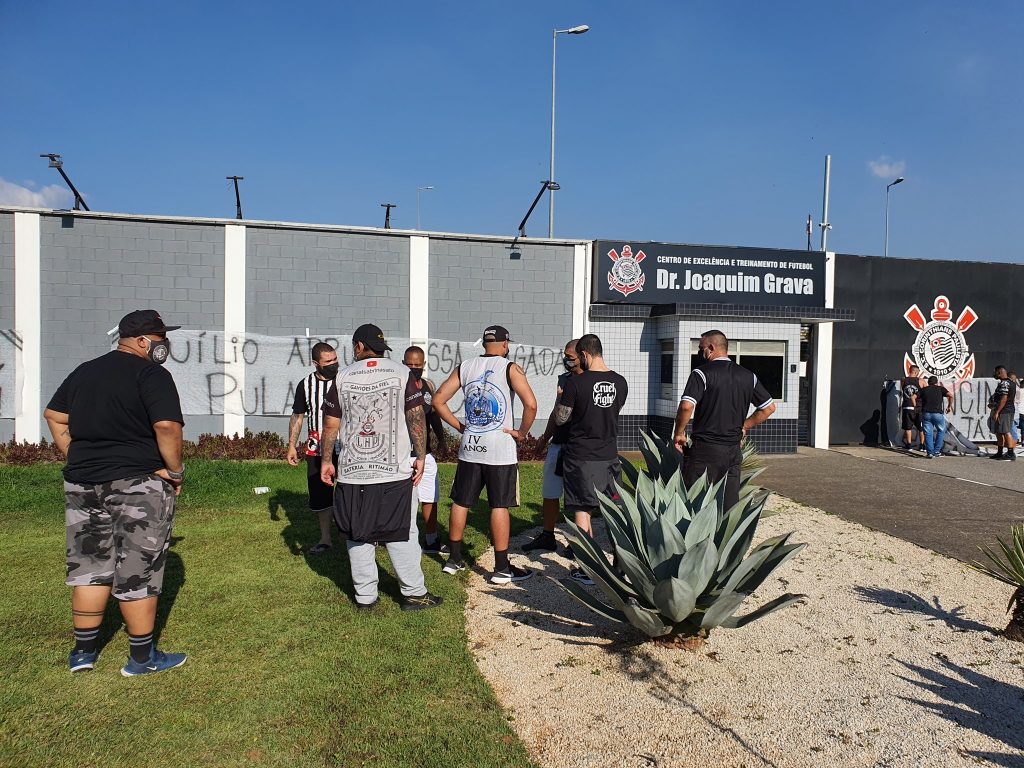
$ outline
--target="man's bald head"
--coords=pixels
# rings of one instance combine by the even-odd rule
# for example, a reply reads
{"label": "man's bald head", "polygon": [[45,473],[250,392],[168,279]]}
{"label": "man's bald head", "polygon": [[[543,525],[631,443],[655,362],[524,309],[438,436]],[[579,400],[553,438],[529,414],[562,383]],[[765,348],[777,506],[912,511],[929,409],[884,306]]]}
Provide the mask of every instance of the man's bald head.
{"label": "man's bald head", "polygon": [[727,354],[729,346],[728,340],[724,333],[718,330],[710,330],[701,334],[701,346],[705,348],[709,348],[717,354]]}

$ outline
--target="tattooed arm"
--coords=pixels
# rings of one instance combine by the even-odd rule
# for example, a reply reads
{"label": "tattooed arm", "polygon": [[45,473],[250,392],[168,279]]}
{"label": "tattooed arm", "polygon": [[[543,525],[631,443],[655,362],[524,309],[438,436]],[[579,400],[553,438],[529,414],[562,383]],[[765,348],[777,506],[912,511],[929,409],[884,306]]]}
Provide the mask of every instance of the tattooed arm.
{"label": "tattooed arm", "polygon": [[300,433],[304,420],[304,414],[300,413],[294,413],[290,416],[289,423],[289,441],[287,453],[287,462],[293,466],[298,466],[298,458],[297,445]]}
{"label": "tattooed arm", "polygon": [[560,403],[554,408],[553,417],[555,422],[559,427],[565,424],[570,420],[573,410],[571,406],[565,405]]}
{"label": "tattooed arm", "polygon": [[427,426],[423,406],[418,405],[413,408],[406,411],[405,415],[414,454],[419,459],[424,459],[426,454]]}
{"label": "tattooed arm", "polygon": [[69,415],[47,408],[44,412],[44,417],[50,430],[55,444],[66,459],[71,440],[69,428]]}

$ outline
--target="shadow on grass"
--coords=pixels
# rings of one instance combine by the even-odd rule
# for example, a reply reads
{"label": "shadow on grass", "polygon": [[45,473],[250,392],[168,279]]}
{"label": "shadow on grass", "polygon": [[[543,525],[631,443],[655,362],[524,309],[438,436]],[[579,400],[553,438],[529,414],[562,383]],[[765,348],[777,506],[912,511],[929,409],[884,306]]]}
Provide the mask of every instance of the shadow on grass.
{"label": "shadow on grass", "polygon": [[[172,536],[164,568],[164,577],[162,591],[157,602],[157,611],[153,635],[154,645],[158,645],[163,630],[169,618],[178,595],[185,582],[185,570],[182,558],[172,548],[185,537],[179,536]],[[97,648],[101,651],[114,638],[124,625],[117,600],[108,600],[97,640]]]}
{"label": "shadow on grass", "polygon": [[933,595],[931,601],[921,596],[908,591],[904,592],[885,588],[858,586],[854,588],[863,602],[873,602],[894,609],[906,612],[920,614],[942,622],[955,631],[965,632],[970,631],[998,633],[997,629],[964,617],[965,605],[945,609],[937,595]]}
{"label": "shadow on grass", "polygon": [[900,662],[914,677],[897,675],[902,679],[931,694],[938,701],[929,701],[899,697],[943,717],[961,728],[967,729],[1004,744],[1011,749],[1012,753],[963,750],[964,755],[1009,768],[1024,768],[1024,732],[1020,727],[1021,703],[1024,699],[1024,687],[1001,681],[942,658],[937,658],[944,670],[930,669],[906,662]]}

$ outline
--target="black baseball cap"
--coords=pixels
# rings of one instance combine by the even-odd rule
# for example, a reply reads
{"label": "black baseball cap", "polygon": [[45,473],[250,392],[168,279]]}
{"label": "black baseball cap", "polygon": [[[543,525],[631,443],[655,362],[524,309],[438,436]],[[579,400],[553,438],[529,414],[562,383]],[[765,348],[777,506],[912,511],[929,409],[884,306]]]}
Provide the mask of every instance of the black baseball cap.
{"label": "black baseball cap", "polygon": [[391,347],[386,342],[382,331],[378,326],[371,324],[365,324],[358,327],[353,333],[352,338],[353,344],[360,342],[373,351],[379,353],[386,351],[390,351]]}
{"label": "black baseball cap", "polygon": [[493,325],[487,327],[483,333],[482,339],[484,343],[488,343],[510,341],[510,336],[508,330],[499,325]]}
{"label": "black baseball cap", "polygon": [[148,334],[165,334],[170,331],[180,329],[182,326],[167,326],[157,311],[153,310],[137,310],[128,314],[121,319],[118,326],[119,336],[123,338],[139,337]]}

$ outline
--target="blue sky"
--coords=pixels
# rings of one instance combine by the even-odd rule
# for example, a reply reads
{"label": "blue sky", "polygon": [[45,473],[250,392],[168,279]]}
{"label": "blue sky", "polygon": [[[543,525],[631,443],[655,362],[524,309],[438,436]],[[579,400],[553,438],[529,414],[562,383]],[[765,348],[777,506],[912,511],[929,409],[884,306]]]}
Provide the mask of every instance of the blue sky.
{"label": "blue sky", "polygon": [[[891,191],[890,256],[1024,262],[1017,223],[1024,207],[1024,4],[1017,2],[552,2],[127,2],[85,3],[0,1],[0,110],[0,201],[71,205],[38,152],[58,152],[93,210],[231,217],[235,210],[227,174],[242,174],[243,206],[249,218],[363,225],[382,224],[381,202],[395,202],[394,226],[415,227],[417,186],[436,187],[422,196],[424,229],[511,235],[548,170],[551,28],[590,24],[588,35],[559,37],[556,236],[802,248],[807,213],[820,220],[824,155],[833,155],[830,248],[847,253],[882,253],[886,183],[899,173],[908,180]],[[546,204],[538,208],[528,233],[546,233]]]}

